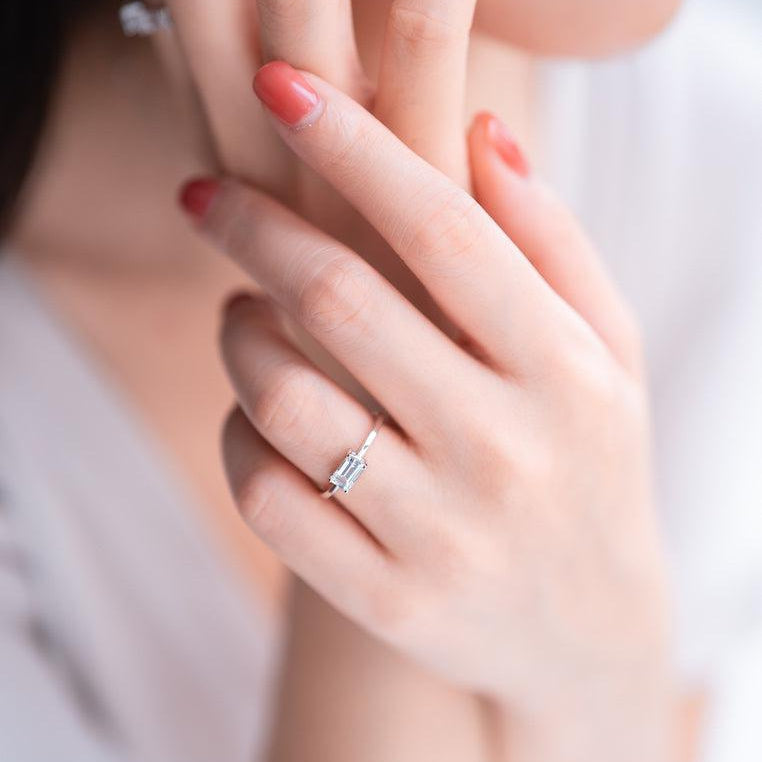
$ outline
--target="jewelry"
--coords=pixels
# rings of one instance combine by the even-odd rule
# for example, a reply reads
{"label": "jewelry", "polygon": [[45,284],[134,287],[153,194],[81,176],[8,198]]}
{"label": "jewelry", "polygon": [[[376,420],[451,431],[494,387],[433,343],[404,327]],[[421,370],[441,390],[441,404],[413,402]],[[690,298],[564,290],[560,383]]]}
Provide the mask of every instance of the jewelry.
{"label": "jewelry", "polygon": [[151,7],[148,3],[139,0],[124,4],[120,9],[120,20],[124,32],[128,37],[137,36],[150,36],[161,30],[172,28],[172,18],[169,8],[162,6]]}
{"label": "jewelry", "polygon": [[329,478],[330,486],[321,496],[326,499],[330,499],[341,489],[345,494],[349,493],[367,467],[365,455],[375,440],[386,419],[386,415],[382,412],[375,415],[373,428],[357,452],[350,450],[344,460]]}

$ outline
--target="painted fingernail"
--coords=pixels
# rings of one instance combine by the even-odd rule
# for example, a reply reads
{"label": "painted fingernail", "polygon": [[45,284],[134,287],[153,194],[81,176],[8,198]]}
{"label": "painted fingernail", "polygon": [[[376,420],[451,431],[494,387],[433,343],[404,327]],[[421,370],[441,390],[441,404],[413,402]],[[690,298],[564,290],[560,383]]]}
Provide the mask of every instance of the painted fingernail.
{"label": "painted fingernail", "polygon": [[323,102],[318,94],[300,73],[287,63],[280,61],[274,61],[263,66],[257,73],[254,80],[254,91],[263,104],[283,122],[293,128],[300,129],[314,123],[322,112]]}
{"label": "painted fingernail", "polygon": [[203,221],[207,214],[220,189],[220,181],[213,178],[199,178],[187,182],[180,191],[179,202],[186,212],[198,222]]}
{"label": "painted fingernail", "polygon": [[527,178],[531,173],[531,168],[523,152],[503,122],[492,114],[485,112],[475,118],[483,123],[485,136],[494,149],[507,165],[516,173],[522,177]]}

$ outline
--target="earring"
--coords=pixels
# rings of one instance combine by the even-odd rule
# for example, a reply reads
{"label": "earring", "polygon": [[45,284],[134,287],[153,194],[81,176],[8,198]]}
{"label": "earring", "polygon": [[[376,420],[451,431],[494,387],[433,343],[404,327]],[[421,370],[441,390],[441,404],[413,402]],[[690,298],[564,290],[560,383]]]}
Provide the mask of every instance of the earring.
{"label": "earring", "polygon": [[150,36],[163,29],[170,29],[172,25],[172,19],[170,11],[166,6],[149,7],[146,3],[139,0],[124,4],[120,9],[120,19],[123,31],[128,36]]}

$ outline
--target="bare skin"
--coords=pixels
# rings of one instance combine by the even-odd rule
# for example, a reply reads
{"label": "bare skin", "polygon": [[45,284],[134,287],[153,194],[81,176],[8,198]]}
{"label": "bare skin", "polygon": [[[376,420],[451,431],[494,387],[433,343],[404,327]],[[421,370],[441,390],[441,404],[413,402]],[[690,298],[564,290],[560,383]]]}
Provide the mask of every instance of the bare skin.
{"label": "bare skin", "polygon": [[[86,342],[95,358],[116,381],[196,490],[210,530],[224,541],[255,597],[264,598],[279,617],[283,609],[287,578],[280,563],[256,536],[243,529],[220,463],[218,432],[234,397],[218,355],[219,306],[230,292],[249,284],[235,267],[193,235],[174,203],[179,182],[205,168],[197,130],[185,120],[185,112],[150,45],[125,40],[110,19],[99,19],[81,32],[69,56],[40,160],[10,238],[26,267],[64,318]],[[484,760],[484,718],[477,701],[444,684],[362,633],[299,584],[293,604],[310,623],[293,631],[294,668],[289,670],[285,696],[299,695],[302,706],[325,705],[304,700],[323,693],[322,675],[307,667],[326,659],[335,665],[330,678],[337,698],[332,716],[303,714],[299,717],[307,737],[323,745],[327,760],[354,759],[374,736],[370,729],[376,706],[388,707],[384,726],[374,725],[377,753],[398,759]],[[496,99],[511,72],[517,84],[506,91],[523,95],[529,66],[526,60],[485,38],[474,53],[480,69],[500,71],[500,81],[481,80],[496,111],[510,117],[529,144],[529,109],[524,97]],[[353,709],[359,749],[334,729]],[[380,43],[373,29],[375,10],[370,10],[364,47],[371,56]],[[288,759],[289,750],[277,746],[294,735],[287,731],[276,735],[275,758]],[[359,661],[369,690],[358,700],[355,677]],[[389,726],[395,727],[395,749],[387,748]],[[472,90],[473,104],[486,105],[479,93]],[[146,341],[160,329],[162,341]],[[298,712],[289,700],[288,716]],[[263,175],[275,171],[262,166]]]}
{"label": "bare skin", "polygon": [[[217,444],[220,421],[230,404],[231,392],[216,355],[217,306],[227,293],[245,282],[237,270],[191,235],[172,202],[178,181],[202,168],[198,130],[187,123],[185,109],[149,47],[123,41],[115,28],[110,39],[100,23],[84,33],[71,55],[44,154],[12,236],[26,263],[63,314],[86,339],[98,358],[119,383],[186,473],[208,511],[210,530],[220,532],[254,584],[278,608],[284,580],[278,563],[248,532],[242,532],[218,463]],[[441,685],[365,638],[313,601],[304,590],[299,594],[312,623],[324,622],[323,657],[343,641],[362,644],[363,661],[394,697],[407,696],[411,707],[436,704],[444,707],[438,721],[450,726],[457,717],[464,745],[446,744],[452,759],[483,758],[483,719],[475,701]],[[474,86],[468,91],[472,101],[502,114],[523,143],[531,147],[531,68],[526,58],[489,39],[477,39],[472,55]],[[360,39],[362,49],[371,60],[378,45],[377,5],[361,8]],[[337,682],[347,681],[345,696],[352,702],[351,669],[338,670]],[[277,167],[267,167],[266,154],[257,156],[257,172],[277,177]],[[395,725],[403,726],[406,703],[400,701]],[[294,684],[297,695],[320,681],[308,681]],[[163,342],[147,342],[144,337],[155,335],[161,325]],[[284,751],[276,758],[291,759],[298,755]],[[443,749],[427,749],[440,760]],[[325,717],[311,718],[324,728]],[[120,177],[120,187],[113,187],[112,177]],[[136,167],[135,156],[145,157]]]}
{"label": "bare skin", "polygon": [[[144,413],[144,417],[189,478],[215,525],[222,519],[226,535],[241,563],[250,566],[266,597],[274,602],[281,597],[282,575],[269,552],[240,530],[218,458],[219,427],[233,398],[214,343],[218,328],[218,307],[227,294],[246,283],[235,267],[192,234],[175,204],[178,183],[205,168],[198,132],[150,45],[125,39],[109,16],[82,30],[71,48],[48,133],[19,216],[9,238],[62,313],[87,340],[95,354]],[[530,146],[530,65],[527,59],[486,38],[475,42],[472,57],[478,64],[469,96],[474,106],[493,107]],[[380,45],[377,7],[369,6],[360,48],[371,58]],[[257,172],[269,177],[279,168],[268,166],[269,152],[255,153]],[[144,340],[162,324],[165,341],[155,343]],[[185,392],[177,396],[178,382]]]}

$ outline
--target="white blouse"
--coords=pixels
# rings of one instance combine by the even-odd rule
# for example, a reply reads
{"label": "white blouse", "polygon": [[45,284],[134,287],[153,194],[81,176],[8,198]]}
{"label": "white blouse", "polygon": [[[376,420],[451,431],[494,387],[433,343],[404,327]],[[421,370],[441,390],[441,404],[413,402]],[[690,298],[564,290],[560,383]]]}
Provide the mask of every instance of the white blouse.
{"label": "white blouse", "polygon": [[[694,2],[666,35],[641,52],[600,64],[543,63],[541,122],[547,126],[541,168],[583,219],[643,322],[652,371],[659,493],[679,604],[679,656],[686,678],[707,685],[713,700],[703,748],[705,762],[759,762],[762,753],[762,233],[762,30],[723,4]],[[250,762],[260,757],[271,704],[271,684],[278,653],[278,628],[242,588],[223,551],[206,532],[191,495],[137,419],[17,268],[0,260],[0,761],[171,762]]]}

